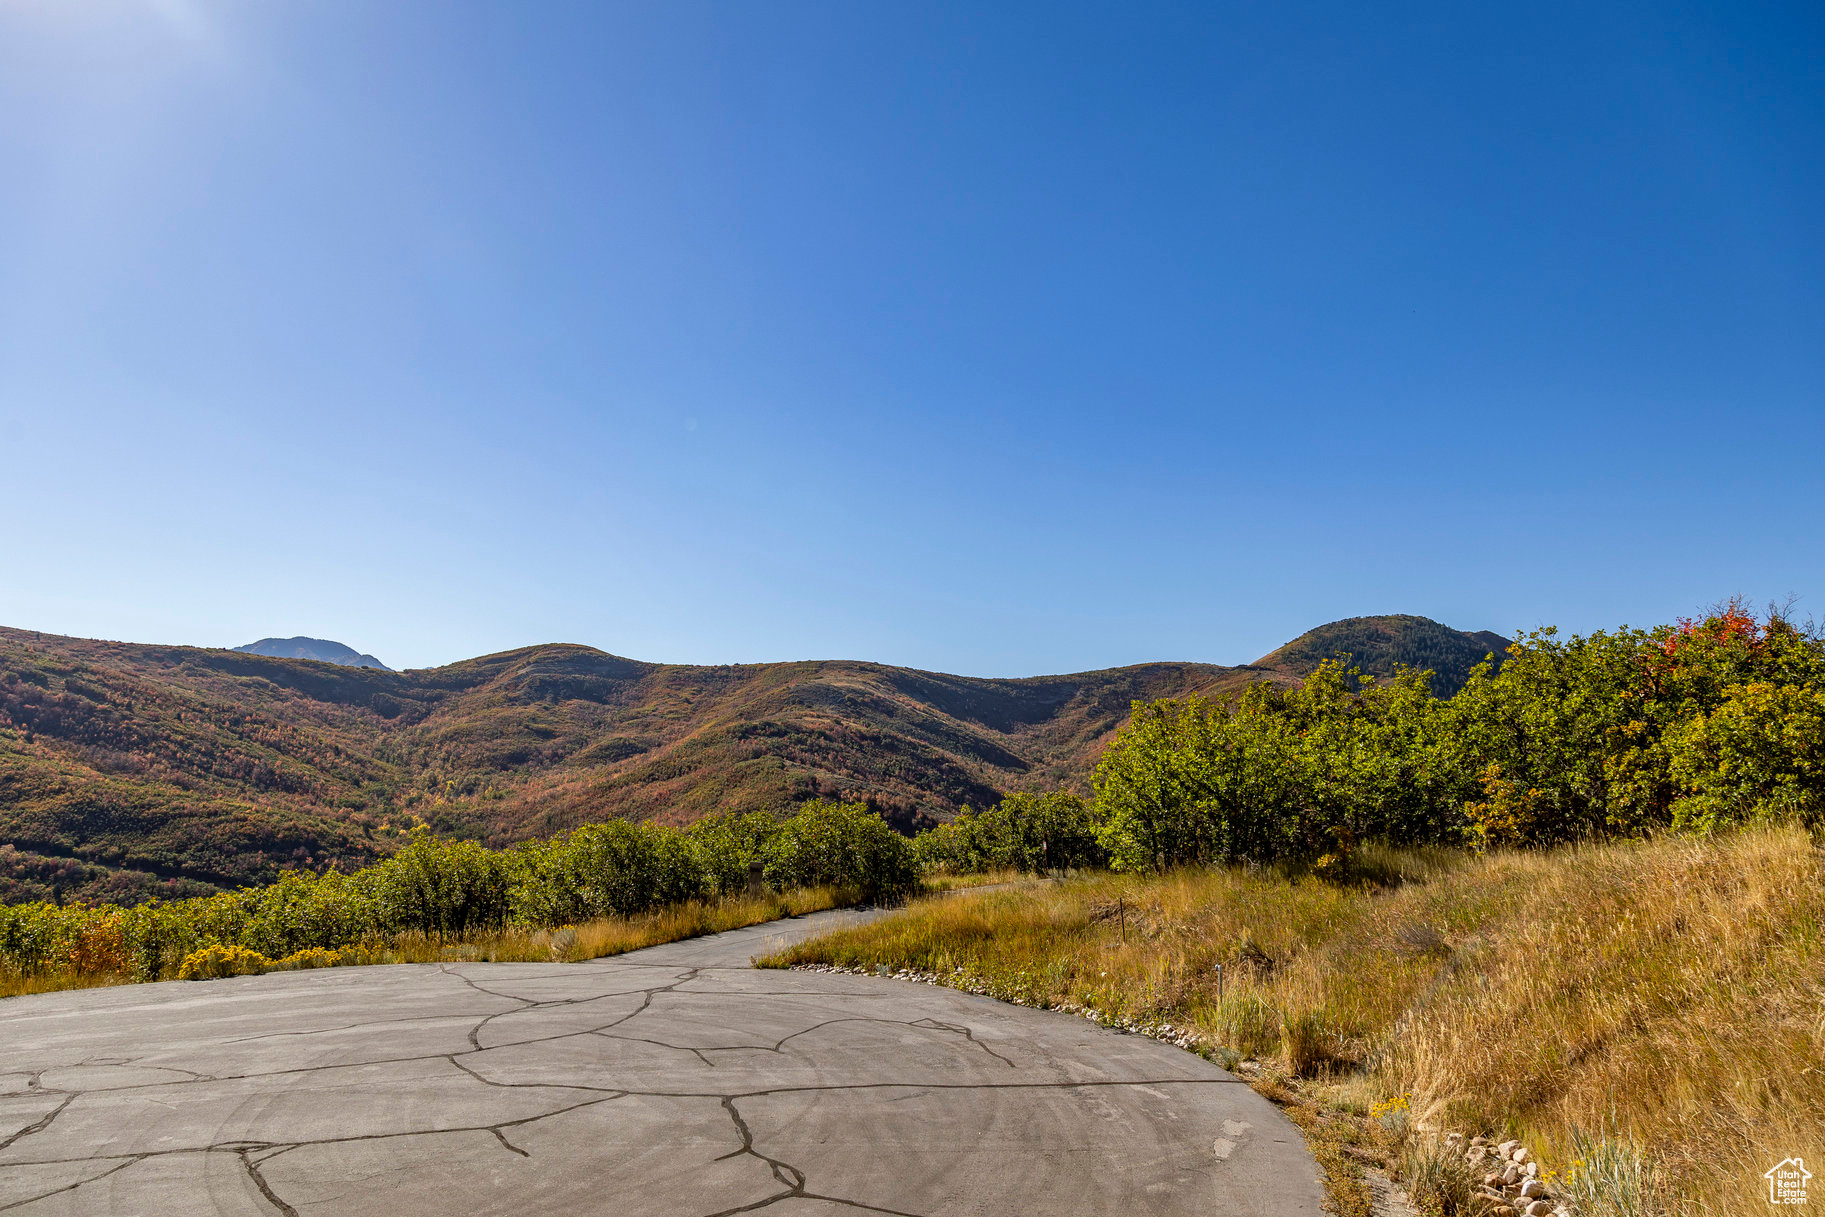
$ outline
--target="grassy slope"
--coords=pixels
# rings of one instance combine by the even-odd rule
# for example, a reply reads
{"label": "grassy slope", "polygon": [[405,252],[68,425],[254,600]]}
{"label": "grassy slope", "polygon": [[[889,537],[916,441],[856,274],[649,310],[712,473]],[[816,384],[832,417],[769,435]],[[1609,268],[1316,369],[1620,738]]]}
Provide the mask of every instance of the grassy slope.
{"label": "grassy slope", "polygon": [[[1333,1105],[1363,1111],[1371,1101],[1410,1092],[1416,1115],[1455,1129],[1520,1135],[1554,1168],[1570,1165],[1572,1128],[1611,1128],[1647,1147],[1661,1178],[1666,1211],[1727,1217],[1766,1203],[1760,1172],[1789,1155],[1825,1154],[1825,855],[1798,830],[1766,829],[1708,842],[1676,840],[1481,858],[1445,855],[1390,861],[1406,882],[1353,888],[1244,872],[1185,873],[1154,881],[1106,876],[1030,890],[968,894],[792,948],[772,962],[910,966],[1033,1004],[1080,1006],[1139,1023],[1170,1022],[1208,1042],[1277,1062]],[[1216,964],[1228,971],[1223,1000],[1217,1000]]]}
{"label": "grassy slope", "polygon": [[1174,662],[1030,679],[975,679],[846,660],[702,667],[646,664],[575,645],[545,645],[404,673],[204,649],[100,642],[0,629],[0,842],[0,900],[46,897],[55,889],[96,900],[184,894],[268,878],[282,865],[360,864],[391,850],[402,831],[418,823],[500,844],[615,816],[687,822],[709,812],[779,806],[818,796],[868,800],[902,827],[1019,789],[1083,787],[1097,754],[1137,699],[1230,691],[1251,679],[1295,680],[1303,671],[1295,657],[1266,670]]}

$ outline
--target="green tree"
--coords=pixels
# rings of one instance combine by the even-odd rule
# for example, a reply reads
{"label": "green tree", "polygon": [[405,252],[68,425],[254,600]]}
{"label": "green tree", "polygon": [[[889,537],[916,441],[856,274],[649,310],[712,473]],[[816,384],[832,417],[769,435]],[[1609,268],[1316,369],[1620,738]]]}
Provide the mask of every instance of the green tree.
{"label": "green tree", "polygon": [[1693,716],[1673,733],[1670,750],[1672,778],[1682,793],[1673,806],[1673,826],[1680,829],[1710,831],[1727,825],[1786,815],[1794,816],[1816,827],[1825,817],[1825,689],[1755,682],[1729,688],[1724,702],[1709,713]]}

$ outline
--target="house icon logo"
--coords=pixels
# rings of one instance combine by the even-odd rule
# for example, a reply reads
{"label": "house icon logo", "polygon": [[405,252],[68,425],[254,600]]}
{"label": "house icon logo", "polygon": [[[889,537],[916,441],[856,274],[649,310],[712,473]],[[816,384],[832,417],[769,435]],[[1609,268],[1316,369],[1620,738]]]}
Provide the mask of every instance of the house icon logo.
{"label": "house icon logo", "polygon": [[1812,1177],[1801,1158],[1793,1157],[1780,1162],[1764,1173],[1769,1185],[1770,1204],[1807,1204],[1806,1183]]}

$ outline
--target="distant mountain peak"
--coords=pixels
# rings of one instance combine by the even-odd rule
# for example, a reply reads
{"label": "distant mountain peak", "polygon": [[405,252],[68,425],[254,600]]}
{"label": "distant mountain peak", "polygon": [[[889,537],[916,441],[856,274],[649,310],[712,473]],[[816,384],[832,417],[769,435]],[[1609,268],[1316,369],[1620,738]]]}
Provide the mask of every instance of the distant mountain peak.
{"label": "distant mountain peak", "polygon": [[342,665],[391,671],[388,667],[374,656],[358,652],[342,643],[328,640],[299,636],[290,638],[266,638],[231,649],[236,651],[272,657],[306,659]]}

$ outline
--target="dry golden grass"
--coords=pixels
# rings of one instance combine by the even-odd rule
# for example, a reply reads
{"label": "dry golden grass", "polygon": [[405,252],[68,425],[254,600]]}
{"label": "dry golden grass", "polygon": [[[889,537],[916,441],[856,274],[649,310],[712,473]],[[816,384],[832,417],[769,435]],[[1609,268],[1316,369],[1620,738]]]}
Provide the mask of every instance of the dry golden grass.
{"label": "dry golden grass", "polygon": [[1016,870],[1004,870],[964,874],[936,873],[925,875],[919,883],[923,893],[931,894],[985,887],[995,887],[1035,881]]}
{"label": "dry golden grass", "polygon": [[[858,893],[845,889],[819,887],[716,901],[694,901],[667,907],[642,916],[603,919],[551,930],[512,929],[457,937],[416,934],[400,934],[387,941],[350,945],[333,952],[339,965],[480,961],[499,962],[581,961],[857,903]],[[129,983],[127,976],[108,971],[70,971],[25,975],[0,970],[0,997]]]}
{"label": "dry golden grass", "polygon": [[126,975],[112,972],[64,972],[21,974],[10,969],[0,968],[0,998],[94,987],[101,987],[133,983]]}
{"label": "dry golden grass", "polygon": [[1302,1092],[1358,1114],[1373,1101],[1407,1093],[1420,1124],[1520,1136],[1553,1168],[1571,1166],[1574,1129],[1635,1143],[1650,1155],[1658,1209],[1686,1217],[1732,1217],[1767,1205],[1762,1171],[1791,1154],[1825,1162],[1825,855],[1797,828],[1763,828],[1709,840],[1675,839],[1479,857],[1441,852],[1365,856],[1370,882],[1347,887],[1266,872],[1185,872],[1153,880],[1110,876],[919,902],[892,918],[796,946],[766,962],[912,966],[1027,1003],[1088,1008],[1111,1020],[1185,1028],[1216,1052],[1257,1056],[1306,1079]]}

